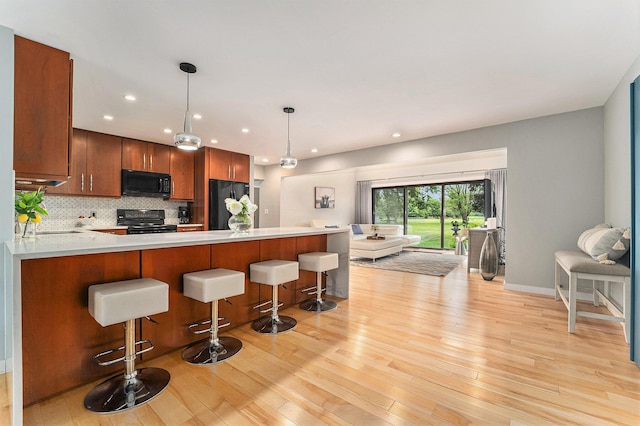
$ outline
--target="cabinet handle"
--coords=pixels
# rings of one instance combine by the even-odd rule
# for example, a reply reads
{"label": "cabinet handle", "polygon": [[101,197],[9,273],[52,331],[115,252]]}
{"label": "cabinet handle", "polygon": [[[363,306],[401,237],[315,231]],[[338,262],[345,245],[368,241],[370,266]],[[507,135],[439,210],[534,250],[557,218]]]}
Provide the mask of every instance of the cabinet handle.
{"label": "cabinet handle", "polygon": [[231,179],[231,165],[228,165],[228,179]]}
{"label": "cabinet handle", "polygon": [[153,170],[153,156],[151,153],[149,156],[149,163],[150,165],[149,170]]}
{"label": "cabinet handle", "polygon": [[172,195],[175,195],[175,183],[176,182],[172,181]]}
{"label": "cabinet handle", "polygon": [[94,175],[90,174],[90,186],[89,191],[92,192],[93,190],[93,176]]}
{"label": "cabinet handle", "polygon": [[233,178],[235,181],[236,177],[236,168],[234,164],[233,169]]}
{"label": "cabinet handle", "polygon": [[81,192],[84,192],[84,184],[85,180],[84,173],[81,173]]}
{"label": "cabinet handle", "polygon": [[143,156],[143,170],[146,170],[146,153],[144,153]]}

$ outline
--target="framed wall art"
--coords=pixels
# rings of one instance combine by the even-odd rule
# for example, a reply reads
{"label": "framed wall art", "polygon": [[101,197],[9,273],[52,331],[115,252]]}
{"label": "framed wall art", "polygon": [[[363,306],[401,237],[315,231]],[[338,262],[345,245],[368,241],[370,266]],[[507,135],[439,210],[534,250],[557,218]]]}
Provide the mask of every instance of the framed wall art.
{"label": "framed wall art", "polygon": [[331,208],[335,208],[335,188],[329,187],[315,187],[315,209]]}

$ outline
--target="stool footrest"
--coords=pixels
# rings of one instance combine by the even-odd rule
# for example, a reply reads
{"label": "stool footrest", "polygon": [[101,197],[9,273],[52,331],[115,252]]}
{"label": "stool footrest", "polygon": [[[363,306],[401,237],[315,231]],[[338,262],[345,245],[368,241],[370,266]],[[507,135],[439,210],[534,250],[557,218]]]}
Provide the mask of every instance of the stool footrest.
{"label": "stool footrest", "polygon": [[[203,320],[189,325],[187,330],[194,334],[201,334],[208,333],[212,331],[212,327],[210,326],[212,322],[209,318],[208,320]],[[230,325],[230,321],[222,316],[218,318],[219,323],[218,325],[218,329],[226,327]],[[196,327],[201,327],[204,326],[209,326],[207,329],[196,330]],[[221,324],[220,321],[225,321]]]}
{"label": "stool footrest", "polygon": [[[274,309],[273,306],[267,309],[258,311],[261,313],[264,313],[273,312]],[[277,307],[279,308],[283,306],[285,304],[282,302],[278,301],[278,303]],[[271,301],[268,303],[271,304]],[[262,305],[264,305],[263,303]]]}
{"label": "stool footrest", "polygon": [[[100,359],[108,355],[125,350],[125,346],[121,346],[121,347],[109,350],[99,353],[92,358],[98,365],[103,366],[108,366],[125,360],[125,356],[105,361],[100,361]],[[142,340],[135,343],[135,347],[141,346],[145,344],[149,344],[150,346],[144,349],[135,352],[136,356],[147,352],[155,348],[153,344],[150,340]]]}
{"label": "stool footrest", "polygon": [[304,288],[306,289],[301,289],[300,292],[303,293],[311,295],[312,294],[316,294],[316,292],[317,286],[311,286],[313,287]]}

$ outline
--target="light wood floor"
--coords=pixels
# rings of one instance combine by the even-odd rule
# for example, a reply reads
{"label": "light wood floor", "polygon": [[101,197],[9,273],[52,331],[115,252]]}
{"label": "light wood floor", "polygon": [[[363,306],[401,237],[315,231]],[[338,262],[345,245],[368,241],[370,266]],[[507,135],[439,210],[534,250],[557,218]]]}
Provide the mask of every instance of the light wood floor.
{"label": "light wood floor", "polygon": [[565,307],[551,298],[502,290],[502,282],[484,282],[477,273],[467,276],[464,263],[445,278],[352,267],[350,299],[341,301],[337,310],[316,316],[293,307],[283,312],[299,319],[295,331],[273,337],[252,332],[247,325],[228,332],[244,341],[244,348],[235,358],[214,367],[191,366],[181,361],[180,350],[146,364],[169,369],[172,379],[167,390],[148,404],[127,412],[111,415],[94,415],[83,408],[83,397],[93,385],[85,386],[25,409],[24,424],[139,424],[198,425],[221,424],[235,425],[398,424],[598,424],[640,424],[640,370],[630,360],[620,324],[579,317],[575,335],[568,334]]}

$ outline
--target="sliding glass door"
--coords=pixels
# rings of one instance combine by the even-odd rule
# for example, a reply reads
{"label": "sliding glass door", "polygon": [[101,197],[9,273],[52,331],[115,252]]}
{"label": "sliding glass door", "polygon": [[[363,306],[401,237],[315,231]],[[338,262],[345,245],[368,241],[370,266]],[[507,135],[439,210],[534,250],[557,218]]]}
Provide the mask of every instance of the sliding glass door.
{"label": "sliding glass door", "polygon": [[413,234],[422,236],[419,247],[439,249],[455,249],[455,238],[453,234],[453,224],[457,223],[460,229],[484,225],[484,181],[472,181],[470,182],[458,182],[379,188],[372,189],[373,195],[373,222],[381,224],[402,224],[405,234]]}

